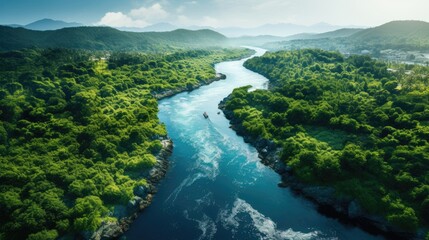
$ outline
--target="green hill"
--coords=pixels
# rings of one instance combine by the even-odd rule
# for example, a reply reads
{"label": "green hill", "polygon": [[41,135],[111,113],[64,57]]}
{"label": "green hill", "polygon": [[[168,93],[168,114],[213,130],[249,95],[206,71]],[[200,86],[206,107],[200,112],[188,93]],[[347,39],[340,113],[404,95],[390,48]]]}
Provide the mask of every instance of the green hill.
{"label": "green hill", "polygon": [[384,40],[391,39],[395,40],[400,39],[408,39],[406,40],[415,39],[422,39],[426,40],[429,39],[429,23],[421,21],[393,21],[377,27],[367,29],[358,32],[352,35],[351,37],[361,41],[366,40],[372,41],[377,40]]}
{"label": "green hill", "polygon": [[429,23],[421,21],[393,21],[374,28],[367,29],[351,35],[349,40],[353,43],[371,47],[395,48],[406,49],[429,49]]}
{"label": "green hill", "polygon": [[410,51],[410,50],[429,51],[429,23],[421,21],[393,21],[377,27],[362,30],[358,29],[341,29],[336,31],[314,35],[305,39],[294,40],[271,43],[263,46],[271,50],[289,49],[318,48],[328,50],[338,50],[344,52],[359,53],[363,50],[372,50],[372,52],[378,52],[385,49],[392,49]]}
{"label": "green hill", "polygon": [[150,51],[166,49],[213,46],[218,46],[226,43],[227,38],[219,33],[209,30],[203,30],[193,31],[181,29],[169,32],[148,32],[144,33],[130,32],[125,32],[109,27],[81,27],[67,28],[50,31],[37,31],[20,28],[13,28],[4,26],[0,26],[0,51],[13,50],[35,47],[40,48],[65,48],[95,50],[129,50]]}
{"label": "green hill", "polygon": [[335,38],[344,37],[348,37],[358,33],[364,30],[360,28],[342,28],[344,29],[339,29],[334,31],[318,34],[309,37],[313,39],[328,38]]}

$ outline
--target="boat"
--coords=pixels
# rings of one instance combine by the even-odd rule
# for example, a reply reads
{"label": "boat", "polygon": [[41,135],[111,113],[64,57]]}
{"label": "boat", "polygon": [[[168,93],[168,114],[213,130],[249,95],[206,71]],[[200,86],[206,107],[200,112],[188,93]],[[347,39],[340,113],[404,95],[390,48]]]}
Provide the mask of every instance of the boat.
{"label": "boat", "polygon": [[205,112],[204,111],[203,116],[207,119],[209,117],[207,113]]}

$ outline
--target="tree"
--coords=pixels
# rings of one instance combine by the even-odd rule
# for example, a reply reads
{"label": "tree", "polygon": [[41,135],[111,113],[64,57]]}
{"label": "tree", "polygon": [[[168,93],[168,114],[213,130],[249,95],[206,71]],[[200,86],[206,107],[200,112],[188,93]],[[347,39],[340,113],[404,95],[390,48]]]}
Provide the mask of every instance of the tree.
{"label": "tree", "polygon": [[74,228],[78,230],[96,230],[101,224],[102,220],[102,216],[106,214],[108,210],[103,205],[101,199],[95,196],[85,196],[87,197],[77,199],[74,207],[73,208],[73,213],[76,217],[74,221]]}

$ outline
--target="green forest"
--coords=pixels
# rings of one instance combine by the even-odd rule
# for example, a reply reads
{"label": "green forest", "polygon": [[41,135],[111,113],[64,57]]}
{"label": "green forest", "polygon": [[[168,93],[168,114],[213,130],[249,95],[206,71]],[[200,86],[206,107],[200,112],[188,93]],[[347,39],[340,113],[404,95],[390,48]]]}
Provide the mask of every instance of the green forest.
{"label": "green forest", "polygon": [[117,221],[112,215],[115,205],[125,204],[134,197],[136,188],[144,187],[148,184],[144,174],[157,162],[155,157],[162,147],[160,140],[166,136],[166,128],[157,118],[158,107],[155,95],[167,91],[180,91],[192,88],[215,77],[214,63],[250,55],[250,50],[213,49],[209,50],[183,50],[169,53],[153,54],[119,52],[113,53],[60,49],[28,49],[0,53],[0,239],[54,239],[65,234],[97,229],[103,221]]}
{"label": "green forest", "polygon": [[128,32],[122,31],[109,27],[76,27],[47,31],[38,31],[21,28],[14,28],[0,25],[0,51],[7,51],[18,50],[26,48],[58,48],[79,49],[105,51],[134,51],[157,52],[163,52],[177,50],[186,48],[188,49],[203,48],[217,46],[225,46],[227,41],[226,37],[216,32],[209,30],[198,30],[194,31],[190,30],[180,29],[169,32]]}
{"label": "green forest", "polygon": [[257,57],[246,61],[244,66],[265,76],[271,81],[269,90],[249,91],[250,86],[236,89],[227,99],[225,109],[233,113],[233,121],[238,132],[254,139],[263,139],[272,140],[282,149],[281,158],[297,178],[309,184],[333,186],[337,194],[355,198],[366,211],[372,214],[384,216],[389,223],[407,231],[414,231],[421,226],[429,226],[429,68],[418,65],[406,65],[402,64],[390,65],[374,60],[367,56],[355,56],[345,57],[339,53],[320,50],[307,49],[267,53],[261,57]]}

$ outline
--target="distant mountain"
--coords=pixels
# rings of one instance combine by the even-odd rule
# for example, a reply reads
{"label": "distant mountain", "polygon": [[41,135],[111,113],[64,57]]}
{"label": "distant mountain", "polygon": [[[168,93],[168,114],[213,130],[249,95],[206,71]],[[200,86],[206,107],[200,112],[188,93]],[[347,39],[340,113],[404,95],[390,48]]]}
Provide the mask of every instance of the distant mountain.
{"label": "distant mountain", "polygon": [[263,46],[264,44],[276,42],[286,41],[298,39],[308,39],[318,34],[304,33],[299,33],[301,34],[297,34],[285,37],[274,36],[270,35],[250,36],[244,36],[240,37],[230,38],[230,43],[234,45],[238,45],[241,46],[245,45],[256,46]]}
{"label": "distant mountain", "polygon": [[[117,29],[122,31],[137,32],[163,32],[172,31],[180,28],[176,26],[169,23],[157,23],[143,28],[129,27],[118,27]],[[198,28],[198,30],[204,29],[208,29],[206,28]]]}
{"label": "distant mountain", "polygon": [[220,46],[227,43],[227,38],[219,33],[209,30],[203,30],[193,31],[181,29],[169,32],[153,32],[141,33],[120,31],[116,29],[108,27],[84,27],[64,28],[59,30],[49,31],[39,31],[29,30],[22,28],[13,28],[4,26],[0,26],[0,50],[12,50],[35,47],[40,48],[66,48],[96,50],[124,50],[131,51],[135,50],[142,51],[154,51],[162,49],[189,48],[212,46]]}
{"label": "distant mountain", "polygon": [[237,27],[229,28],[220,28],[214,29],[217,31],[229,37],[253,36],[268,35],[284,37],[297,34],[304,33],[321,33],[336,30],[341,28],[340,26],[336,26],[324,23],[315,24],[315,25],[308,26],[286,23],[281,23],[277,24],[266,24],[258,27],[252,28],[235,28]]}
{"label": "distant mountain", "polygon": [[329,38],[333,38],[348,37],[360,32],[364,30],[365,29],[359,28],[343,28],[337,30],[319,34],[313,35],[306,39],[312,39]]}
{"label": "distant mountain", "polygon": [[7,26],[15,28],[21,27],[25,27],[23,25],[17,24],[7,24],[9,25],[5,25]]}
{"label": "distant mountain", "polygon": [[399,44],[407,44],[423,42],[424,43],[429,44],[429,23],[422,21],[393,21],[374,28],[370,28],[356,33],[351,36],[355,41],[359,41],[374,44],[380,43]]}
{"label": "distant mountain", "polygon": [[382,50],[389,49],[393,49],[409,51],[412,50],[429,51],[429,23],[421,21],[393,21],[377,27],[366,29],[340,29],[335,31],[314,35],[296,40],[283,41],[272,43],[268,43],[264,46],[271,50],[286,49],[315,48],[319,48],[329,50],[338,50],[344,52],[360,53],[361,51],[368,50],[373,53],[377,54]]}
{"label": "distant mountain", "polygon": [[282,42],[294,40],[320,39],[325,38],[331,38],[348,37],[363,30],[359,28],[354,29],[348,28],[344,28],[333,31],[317,34],[311,33],[304,33],[296,34],[285,37],[281,37],[268,35],[256,36],[246,36],[234,38],[230,38],[231,43],[238,45],[247,45],[262,46],[265,44],[278,42]]}
{"label": "distant mountain", "polygon": [[263,35],[259,36],[244,36],[240,37],[232,38],[229,39],[231,44],[235,45],[244,46],[242,45],[255,46],[260,46],[266,43],[273,42],[283,41],[286,40],[284,37],[281,37],[269,35]]}
{"label": "distant mountain", "polygon": [[42,19],[31,23],[24,26],[23,27],[27,29],[34,30],[39,30],[43,31],[48,30],[55,30],[63,28],[72,27],[76,27],[83,26],[83,24],[72,22],[66,22],[58,20],[46,19]]}
{"label": "distant mountain", "polygon": [[142,29],[146,32],[161,32],[172,31],[177,29],[180,28],[176,26],[169,23],[159,23],[155,24],[148,26]]}

